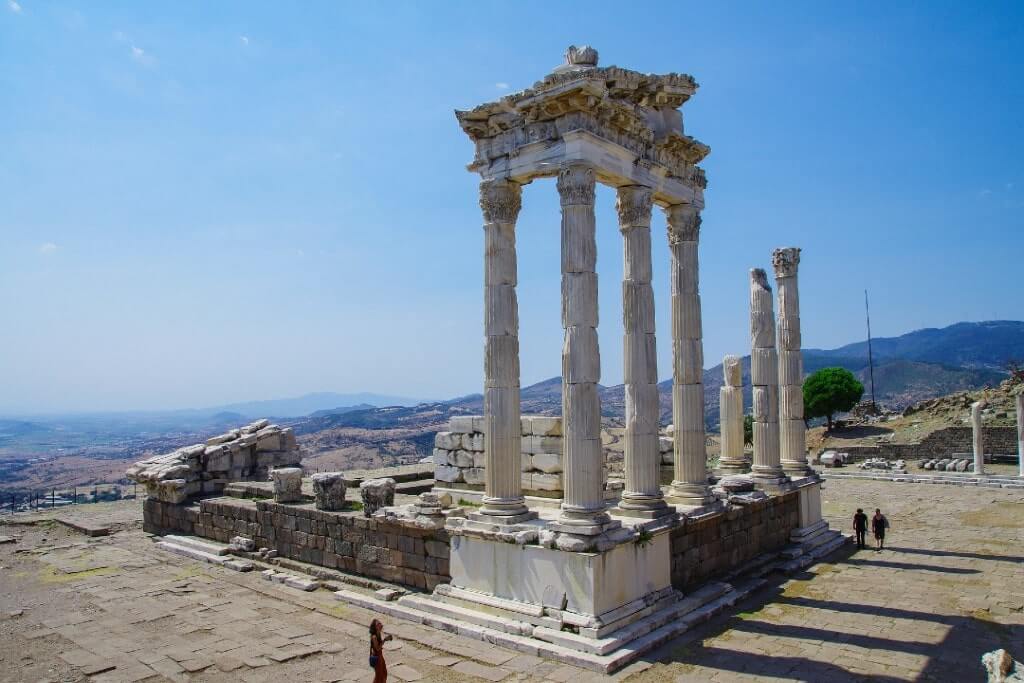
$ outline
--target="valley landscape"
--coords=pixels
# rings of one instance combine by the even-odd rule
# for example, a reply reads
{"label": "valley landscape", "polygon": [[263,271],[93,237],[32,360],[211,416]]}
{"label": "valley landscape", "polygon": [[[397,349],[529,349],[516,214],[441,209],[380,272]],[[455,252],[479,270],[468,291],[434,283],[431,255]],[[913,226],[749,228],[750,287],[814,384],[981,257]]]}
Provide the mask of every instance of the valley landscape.
{"label": "valley landscape", "polygon": [[[133,462],[208,438],[252,419],[267,417],[282,426],[293,426],[306,453],[305,466],[310,471],[365,469],[416,462],[431,453],[435,432],[444,430],[451,416],[481,414],[483,396],[475,394],[442,401],[426,401],[368,393],[356,394],[318,393],[292,399],[247,402],[209,408],[158,413],[108,413],[59,416],[0,416],[0,494],[15,496],[70,487],[124,482],[124,470]],[[885,409],[899,411],[919,402],[955,393],[997,386],[1007,375],[1007,364],[1024,357],[1024,321],[989,321],[914,331],[898,337],[872,339],[876,401]],[[865,398],[870,397],[867,342],[856,342],[832,350],[803,349],[804,367],[807,375],[823,367],[838,366],[851,370],[865,385]],[[553,378],[522,388],[522,414],[558,415],[561,411],[561,377]],[[722,372],[720,365],[704,370],[705,421],[710,433],[718,430],[718,401]],[[600,386],[603,420],[608,429],[620,428],[624,407],[623,386]],[[663,425],[671,422],[671,379],[658,384]],[[743,358],[744,410],[750,409],[749,356]]]}

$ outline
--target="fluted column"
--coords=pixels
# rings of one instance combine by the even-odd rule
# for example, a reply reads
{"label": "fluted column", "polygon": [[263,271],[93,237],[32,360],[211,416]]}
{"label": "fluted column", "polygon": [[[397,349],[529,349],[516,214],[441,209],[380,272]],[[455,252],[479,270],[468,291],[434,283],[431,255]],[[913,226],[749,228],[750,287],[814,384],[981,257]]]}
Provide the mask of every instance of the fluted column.
{"label": "fluted column", "polygon": [[619,507],[622,512],[653,517],[671,512],[665,502],[660,488],[659,409],[655,331],[654,300],[651,278],[652,273],[650,228],[652,204],[651,188],[639,186],[618,187],[616,206],[624,245],[624,271],[622,287],[623,306],[625,423],[624,448],[625,487]]}
{"label": "fluted column", "polygon": [[793,479],[814,475],[813,469],[808,465],[806,453],[806,428],[804,420],[802,387],[803,377],[801,330],[797,274],[800,257],[800,248],[791,247],[775,249],[772,254],[772,262],[776,281],[778,305],[778,328],[777,332],[779,375],[779,400],[780,462],[785,473]]}
{"label": "fluted column", "polygon": [[698,209],[692,205],[681,204],[667,207],[668,237],[671,255],[671,291],[673,367],[674,478],[669,491],[670,500],[675,504],[699,507],[712,501],[707,476],[704,419],[702,326],[699,288],[698,243],[701,220]]}
{"label": "fluted column", "polygon": [[593,170],[585,165],[574,164],[561,168],[557,183],[561,204],[562,324],[565,332],[562,355],[563,473],[564,496],[559,521],[566,525],[585,527],[603,524],[609,520],[605,510],[603,492],[603,460],[600,436],[600,402],[598,392],[600,373],[600,357],[597,332],[598,318],[595,223],[595,179]]}
{"label": "fluted column", "polygon": [[753,442],[754,450],[752,472],[754,477],[764,485],[777,485],[786,479],[780,464],[779,448],[778,397],[778,361],[776,349],[776,333],[771,289],[764,269],[750,269],[751,334],[752,345],[751,360],[751,371],[753,402]]}
{"label": "fluted column", "polygon": [[974,465],[974,474],[981,475],[985,473],[984,468],[984,438],[983,431],[982,410],[985,406],[984,402],[979,401],[971,404],[972,441]]}
{"label": "fluted column", "polygon": [[523,516],[527,511],[521,488],[520,368],[519,359],[517,285],[517,263],[515,241],[515,224],[521,205],[521,188],[519,184],[506,180],[486,180],[480,185],[480,205],[484,215],[485,247],[485,298],[484,302],[485,332],[485,379],[484,412],[485,491],[480,512],[499,521]]}
{"label": "fluted column", "polygon": [[729,355],[723,359],[724,383],[720,390],[720,414],[721,452],[718,473],[723,476],[749,472],[751,467],[744,454],[744,423],[742,385],[742,369],[740,357]]}

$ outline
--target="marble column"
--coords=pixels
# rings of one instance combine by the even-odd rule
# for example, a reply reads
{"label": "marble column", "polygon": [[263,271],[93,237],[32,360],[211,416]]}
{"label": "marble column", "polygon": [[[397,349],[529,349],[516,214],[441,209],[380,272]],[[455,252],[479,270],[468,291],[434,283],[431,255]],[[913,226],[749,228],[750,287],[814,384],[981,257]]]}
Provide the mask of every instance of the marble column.
{"label": "marble column", "polygon": [[698,208],[688,204],[679,204],[666,208],[671,261],[670,265],[673,359],[674,478],[669,490],[670,503],[691,507],[700,507],[712,501],[707,479],[704,419],[702,325],[699,287],[698,244],[701,220]]}
{"label": "marble column", "polygon": [[1015,397],[1016,419],[1017,428],[1018,446],[1018,454],[1019,476],[1024,477],[1024,388],[1020,388]]}
{"label": "marble column", "polygon": [[974,462],[974,473],[977,475],[985,474],[984,467],[984,443],[982,417],[982,410],[985,406],[984,402],[979,401],[972,403],[971,408],[972,439]]}
{"label": "marble column", "polygon": [[582,533],[599,531],[595,527],[610,521],[605,511],[603,491],[603,457],[598,386],[600,375],[600,356],[597,332],[598,318],[598,285],[596,272],[595,179],[593,169],[581,164],[570,164],[560,170],[557,183],[561,204],[562,321],[564,332],[562,360],[563,468],[564,496],[559,520],[563,525],[579,527]]}
{"label": "marble column", "polygon": [[720,417],[721,451],[718,474],[723,476],[750,472],[750,465],[744,454],[744,421],[742,387],[742,369],[740,357],[729,355],[723,359],[724,383],[720,390]]}
{"label": "marble column", "polygon": [[528,512],[521,489],[520,365],[519,360],[517,285],[517,264],[515,240],[515,225],[521,205],[521,186],[515,182],[500,179],[483,181],[480,187],[480,205],[484,215],[485,249],[485,296],[484,301],[485,339],[484,440],[485,462],[485,492],[479,512],[497,521],[518,521]]}
{"label": "marble column", "polygon": [[806,428],[804,420],[802,387],[803,373],[801,346],[801,331],[797,274],[801,250],[795,247],[775,249],[772,254],[772,262],[776,281],[778,305],[778,327],[777,331],[779,376],[779,401],[780,459],[783,470],[791,479],[815,475],[807,461],[806,448]]}
{"label": "marble column", "polygon": [[618,509],[625,514],[653,517],[671,513],[660,489],[660,459],[658,430],[660,409],[657,382],[654,299],[651,283],[652,269],[650,228],[652,204],[651,188],[639,186],[618,187],[616,206],[624,244],[624,271],[622,287],[623,306],[625,423],[624,449],[625,486]]}
{"label": "marble column", "polygon": [[751,360],[751,371],[753,406],[753,443],[754,449],[752,471],[755,480],[767,487],[779,485],[786,480],[780,464],[779,448],[778,397],[778,362],[776,348],[776,336],[772,295],[766,272],[762,269],[750,269],[751,334],[752,345]]}

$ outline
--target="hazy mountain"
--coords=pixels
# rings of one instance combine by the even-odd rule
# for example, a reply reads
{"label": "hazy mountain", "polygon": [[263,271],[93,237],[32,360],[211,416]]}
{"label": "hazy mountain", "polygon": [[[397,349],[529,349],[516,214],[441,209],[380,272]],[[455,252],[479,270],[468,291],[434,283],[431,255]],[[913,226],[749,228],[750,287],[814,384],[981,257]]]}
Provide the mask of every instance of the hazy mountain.
{"label": "hazy mountain", "polygon": [[337,410],[341,407],[363,406],[380,407],[398,405],[416,405],[421,400],[403,397],[363,392],[353,393],[317,392],[293,398],[263,400],[244,402],[215,407],[209,410],[217,412],[225,411],[238,413],[247,417],[258,418],[271,416],[276,417],[297,417],[309,415],[317,411]]}

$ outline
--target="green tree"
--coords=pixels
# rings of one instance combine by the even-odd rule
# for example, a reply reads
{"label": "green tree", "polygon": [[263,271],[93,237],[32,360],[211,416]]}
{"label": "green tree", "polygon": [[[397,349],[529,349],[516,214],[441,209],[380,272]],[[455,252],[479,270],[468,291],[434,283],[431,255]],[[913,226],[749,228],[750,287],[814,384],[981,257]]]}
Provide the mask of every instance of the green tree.
{"label": "green tree", "polygon": [[829,431],[833,429],[833,415],[837,412],[844,412],[853,408],[860,400],[865,389],[850,371],[839,367],[830,367],[819,370],[808,377],[803,384],[804,418],[808,419],[819,417],[826,417]]}
{"label": "green tree", "polygon": [[752,414],[745,414],[743,423],[744,433],[744,446],[753,446],[753,418]]}

